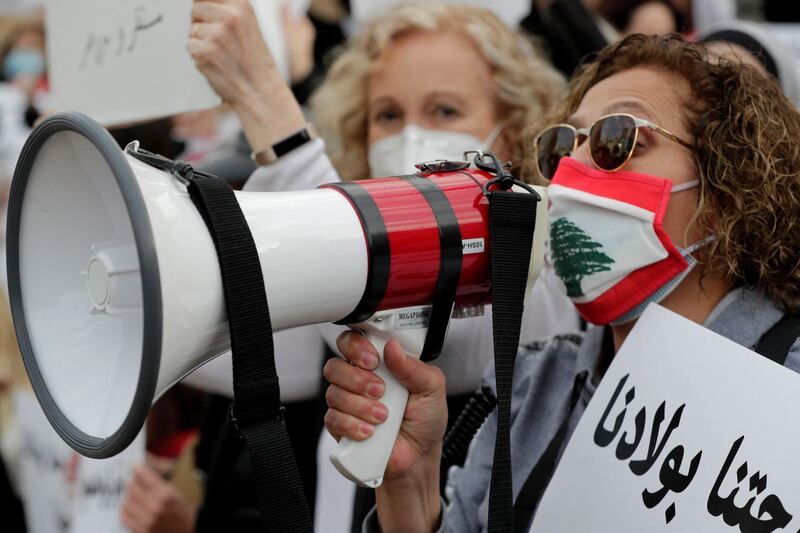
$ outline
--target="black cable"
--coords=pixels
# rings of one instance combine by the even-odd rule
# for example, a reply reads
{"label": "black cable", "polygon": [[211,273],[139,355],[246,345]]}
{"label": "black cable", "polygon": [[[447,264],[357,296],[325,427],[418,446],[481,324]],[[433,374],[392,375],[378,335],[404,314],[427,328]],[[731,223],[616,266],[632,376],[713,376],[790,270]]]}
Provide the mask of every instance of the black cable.
{"label": "black cable", "polygon": [[497,399],[490,387],[483,385],[480,389],[476,390],[444,438],[443,445],[442,460],[445,468],[452,466],[463,466],[471,441],[486,419],[497,405]]}

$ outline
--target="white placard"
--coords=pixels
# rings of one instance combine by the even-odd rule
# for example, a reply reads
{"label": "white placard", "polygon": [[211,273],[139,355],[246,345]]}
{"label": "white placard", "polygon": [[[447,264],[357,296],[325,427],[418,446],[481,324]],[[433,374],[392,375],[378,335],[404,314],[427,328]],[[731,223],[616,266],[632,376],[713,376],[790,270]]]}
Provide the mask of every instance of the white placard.
{"label": "white placard", "polygon": [[797,374],[663,308],[650,305],[615,358],[573,434],[537,512],[531,531],[538,533],[563,532],[577,533],[600,532],[630,533],[651,532],[747,532],[796,531],[800,528],[800,460],[797,443],[800,438],[800,423],[793,412],[800,403],[800,378]]}
{"label": "white placard", "polygon": [[130,478],[133,465],[144,461],[144,438],[142,432],[126,450],[109,459],[97,460],[81,457],[62,441],[47,420],[32,392],[18,391],[14,393],[15,422],[19,425],[21,442],[20,453],[20,492],[24,504],[27,527],[30,533],[81,533],[91,531],[100,531],[110,533],[126,533],[119,516],[125,487]]}
{"label": "white placard", "polygon": [[[86,113],[105,125],[111,125],[160,117],[219,105],[220,100],[194,65],[186,47],[190,29],[192,0],[68,0],[46,0],[46,12],[48,65],[54,106],[57,111],[77,110]],[[254,5],[266,40],[282,73],[289,71],[279,6],[282,0],[255,0]]]}
{"label": "white placard", "polygon": [[[515,29],[521,20],[530,13],[531,5],[530,0],[495,0],[491,1],[483,0],[434,0],[434,2],[468,5],[485,8],[492,11],[508,25]],[[372,18],[379,15],[394,5],[402,2],[404,0],[350,0],[352,18],[357,26]]]}
{"label": "white placard", "polygon": [[190,28],[192,0],[142,0],[135,2],[124,0],[46,0],[46,11],[48,66],[54,107],[58,111],[76,110],[87,114],[105,125],[110,125],[159,117],[182,112],[216,106],[221,102],[195,67],[186,47]]}
{"label": "white placard", "polygon": [[71,525],[71,503],[72,485],[67,474],[71,462],[74,458],[74,452],[60,439],[47,420],[32,391],[18,390],[13,394],[14,419],[19,428],[20,440],[19,470],[20,476],[20,496],[24,505],[27,530],[32,533],[66,533]]}
{"label": "white placard", "polygon": [[142,432],[131,445],[119,454],[108,459],[99,460],[79,457],[76,466],[76,476],[71,511],[71,525],[70,532],[77,533],[92,531],[100,531],[108,533],[128,533],[121,521],[121,508],[134,465],[145,463],[145,440]]}

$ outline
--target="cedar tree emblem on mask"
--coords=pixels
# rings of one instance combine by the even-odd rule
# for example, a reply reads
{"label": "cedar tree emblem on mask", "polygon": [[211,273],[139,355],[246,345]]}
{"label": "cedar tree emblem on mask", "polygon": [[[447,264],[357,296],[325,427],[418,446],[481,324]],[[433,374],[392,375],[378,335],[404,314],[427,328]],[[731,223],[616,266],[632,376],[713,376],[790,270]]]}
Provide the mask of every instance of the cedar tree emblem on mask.
{"label": "cedar tree emblem on mask", "polygon": [[582,297],[581,280],[585,277],[600,272],[612,270],[608,265],[615,263],[613,259],[601,252],[602,244],[594,241],[579,227],[567,219],[562,217],[553,222],[550,232],[551,250],[556,274],[566,286],[568,297]]}

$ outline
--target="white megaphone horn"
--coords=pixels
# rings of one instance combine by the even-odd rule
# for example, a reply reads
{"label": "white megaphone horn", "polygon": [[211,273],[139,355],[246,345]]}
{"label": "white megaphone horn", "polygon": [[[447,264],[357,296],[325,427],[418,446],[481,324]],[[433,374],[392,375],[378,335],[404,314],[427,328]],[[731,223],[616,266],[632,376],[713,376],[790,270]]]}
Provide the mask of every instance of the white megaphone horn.
{"label": "white megaphone horn", "polygon": [[[126,447],[138,435],[152,402],[185,375],[230,348],[224,293],[214,241],[182,182],[120,150],[108,132],[90,118],[75,112],[49,116],[30,135],[19,159],[11,189],[7,227],[8,283],[13,319],[25,365],[42,409],[60,436],[79,453],[96,458],[112,456]],[[450,205],[464,246],[455,304],[458,311],[487,303],[489,289],[487,203],[482,188],[492,175],[449,162],[444,171],[334,185],[308,191],[268,193],[236,192],[236,197],[252,233],[259,256],[274,330],[325,322],[357,322],[379,348],[393,337],[410,353],[419,355],[425,338],[426,318],[440,266],[439,225],[425,188],[429,187]],[[343,441],[331,457],[339,471],[365,486],[379,486],[402,420],[408,393],[381,365],[377,371],[385,381],[389,417],[366,442]],[[531,280],[541,268],[547,209],[538,209]]]}

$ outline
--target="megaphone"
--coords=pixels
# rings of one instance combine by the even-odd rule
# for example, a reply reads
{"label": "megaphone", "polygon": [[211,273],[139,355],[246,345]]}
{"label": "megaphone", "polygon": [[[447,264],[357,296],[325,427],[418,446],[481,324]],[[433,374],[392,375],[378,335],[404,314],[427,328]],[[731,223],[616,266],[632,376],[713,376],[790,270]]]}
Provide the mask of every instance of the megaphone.
{"label": "megaphone", "polygon": [[[136,146],[122,152],[105,129],[88,117],[74,112],[49,116],[33,130],[20,156],[10,194],[7,229],[8,285],[13,319],[24,362],[39,402],[58,435],[79,453],[98,459],[122,451],[140,431],[151,404],[170,387],[200,365],[230,349],[222,281],[214,243],[182,181],[135,158]],[[425,317],[440,267],[439,223],[423,190],[406,176],[328,186],[308,191],[264,193],[235,193],[255,241],[263,273],[274,330],[325,322],[361,323],[377,345],[398,337],[408,352],[419,354],[425,335]],[[489,301],[487,202],[482,189],[492,175],[449,161],[421,174],[452,208],[464,248],[454,307],[462,314]],[[342,442],[331,459],[347,477],[371,487],[379,485],[403,415],[408,392],[384,370],[389,418],[367,442]],[[531,279],[538,275],[546,226],[546,209],[538,209]]]}

